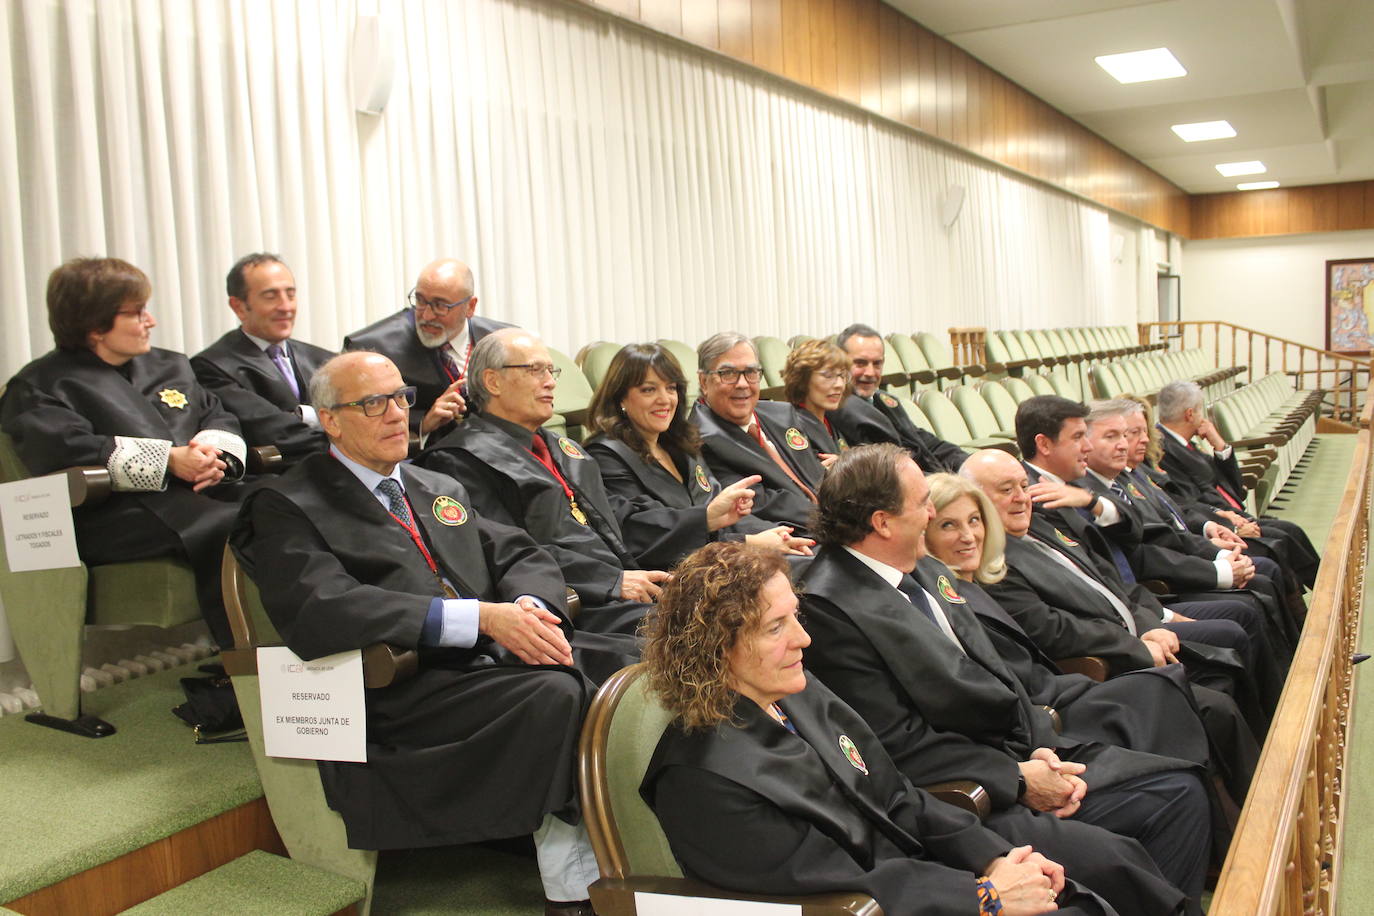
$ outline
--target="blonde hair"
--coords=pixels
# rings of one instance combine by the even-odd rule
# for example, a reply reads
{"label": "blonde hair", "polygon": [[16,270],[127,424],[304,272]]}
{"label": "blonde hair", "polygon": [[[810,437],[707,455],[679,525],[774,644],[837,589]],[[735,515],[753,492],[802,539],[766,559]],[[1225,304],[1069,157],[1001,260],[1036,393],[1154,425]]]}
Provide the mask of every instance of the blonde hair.
{"label": "blonde hair", "polygon": [[982,489],[968,480],[953,474],[945,473],[927,475],[931,498],[937,513],[962,497],[967,496],[974,500],[982,516],[984,529],[984,537],[979,565],[973,576],[981,584],[993,584],[1004,578],[1007,568],[1005,557],[1006,534],[998,512]]}

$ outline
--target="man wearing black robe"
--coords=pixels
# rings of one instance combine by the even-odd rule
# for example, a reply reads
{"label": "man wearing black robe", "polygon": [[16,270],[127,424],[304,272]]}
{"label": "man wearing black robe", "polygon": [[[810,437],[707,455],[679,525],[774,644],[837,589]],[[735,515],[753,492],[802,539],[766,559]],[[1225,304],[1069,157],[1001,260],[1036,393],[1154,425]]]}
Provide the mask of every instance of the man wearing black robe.
{"label": "man wearing black robe", "polygon": [[[821,490],[815,531],[824,545],[799,582],[811,643],[808,668],[866,719],[902,772],[916,784],[971,778],[986,789],[994,807],[988,825],[1016,843],[1030,843],[1100,893],[1121,912],[1169,913],[1183,891],[1196,902],[1201,894],[1209,840],[1208,802],[1197,772],[1205,751],[1195,719],[1191,739],[1186,727],[1166,749],[1194,754],[1190,761],[1056,736],[1047,712],[1031,702],[1018,678],[1006,667],[955,589],[947,566],[924,556],[923,532],[930,517],[929,489],[919,468],[898,446],[852,448],[833,466]],[[1148,868],[1137,874],[1120,859],[1133,844],[1126,837],[1138,840],[1169,882]],[[1154,881],[1153,896],[1140,891]]]}
{"label": "man wearing black robe", "polygon": [[577,626],[598,633],[634,633],[667,572],[640,569],[622,538],[596,464],[576,442],[542,428],[552,414],[557,370],[541,340],[520,329],[508,328],[489,335],[473,352],[467,386],[472,414],[422,453],[417,463],[463,482],[483,516],[523,529],[555,557],[569,585],[579,593],[582,604]]}
{"label": "man wearing black robe", "polygon": [[343,350],[370,350],[384,354],[396,365],[408,385],[417,387],[416,408],[411,411],[410,430],[424,438],[444,429],[466,412],[464,385],[473,348],[487,334],[510,325],[475,315],[477,300],[472,269],[457,259],[443,258],[428,264],[421,272],[409,297],[410,306],[344,337]]}
{"label": "man wearing black robe", "polygon": [[309,402],[309,381],[315,370],[335,354],[303,341],[291,339],[297,308],[295,280],[290,270],[275,254],[255,253],[243,257],[230,269],[226,282],[230,308],[241,323],[190,360],[198,380],[217,395],[226,408],[238,419],[248,446],[271,446],[278,448],[287,467],[309,454],[325,451],[328,441]]}
{"label": "man wearing black robe", "polygon": [[248,497],[230,543],[261,592],[265,607],[289,648],[307,660],[383,642],[420,652],[416,676],[367,693],[367,763],[320,763],[321,776],[330,805],[342,815],[352,848],[379,849],[457,844],[534,833],[547,897],[560,902],[583,900],[596,870],[576,822],[574,767],[579,728],[593,687],[572,665],[571,626],[563,610],[565,587],[555,562],[524,533],[481,517],[464,488],[447,477],[406,465],[408,392],[398,371],[384,356],[348,353],[326,364],[312,388],[332,450],[311,457]]}
{"label": "man wearing black robe", "polygon": [[759,401],[762,368],[753,342],[738,332],[721,332],[704,341],[698,349],[701,398],[693,407],[692,419],[701,431],[703,455],[724,486],[758,474],[763,479],[752,486],[755,494],[752,517],[793,527],[796,535],[805,537],[816,491],[825,471],[805,432],[799,410],[788,403]]}
{"label": "man wearing black robe", "polygon": [[879,388],[885,362],[885,343],[880,334],[868,325],[855,324],[841,332],[836,341],[850,358],[853,392],[832,415],[837,430],[850,445],[880,442],[894,442],[910,450],[918,465],[927,473],[957,470],[968,455],[962,448],[916,426],[896,398]]}

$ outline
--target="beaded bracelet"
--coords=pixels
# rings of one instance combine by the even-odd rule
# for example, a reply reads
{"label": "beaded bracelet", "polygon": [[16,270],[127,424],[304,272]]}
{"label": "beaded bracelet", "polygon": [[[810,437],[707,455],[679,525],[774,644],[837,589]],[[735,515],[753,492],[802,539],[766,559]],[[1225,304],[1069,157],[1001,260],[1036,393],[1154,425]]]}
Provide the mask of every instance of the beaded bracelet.
{"label": "beaded bracelet", "polygon": [[978,876],[976,886],[980,916],[997,916],[1003,912],[1003,905],[997,890],[988,877],[984,876]]}

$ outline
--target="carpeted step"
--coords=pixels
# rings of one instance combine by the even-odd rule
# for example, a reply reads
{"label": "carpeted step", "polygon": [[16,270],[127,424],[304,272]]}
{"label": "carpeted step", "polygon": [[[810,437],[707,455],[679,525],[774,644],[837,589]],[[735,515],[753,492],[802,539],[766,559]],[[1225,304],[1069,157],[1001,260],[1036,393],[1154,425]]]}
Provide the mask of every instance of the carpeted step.
{"label": "carpeted step", "polygon": [[258,916],[269,913],[279,916],[327,916],[363,900],[367,890],[363,883],[260,850],[256,850],[123,912],[140,916],[186,916],[190,914],[213,914],[217,916]]}

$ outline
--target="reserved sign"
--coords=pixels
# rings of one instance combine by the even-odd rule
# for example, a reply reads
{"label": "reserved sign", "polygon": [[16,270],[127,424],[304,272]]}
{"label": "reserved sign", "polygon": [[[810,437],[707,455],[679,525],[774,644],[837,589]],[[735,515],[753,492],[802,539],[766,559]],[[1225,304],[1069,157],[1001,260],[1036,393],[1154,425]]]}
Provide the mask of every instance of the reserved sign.
{"label": "reserved sign", "polygon": [[337,761],[366,762],[366,724],[361,651],[353,650],[309,661],[302,660],[286,647],[258,647],[257,656],[265,752],[267,756]]}
{"label": "reserved sign", "polygon": [[0,484],[0,523],[3,527],[6,553],[10,571],[17,572],[73,567],[80,566],[77,550],[67,477],[60,474]]}

